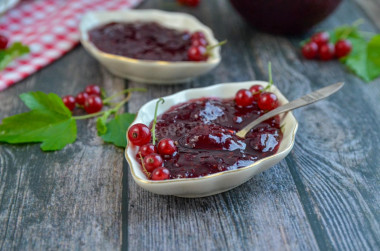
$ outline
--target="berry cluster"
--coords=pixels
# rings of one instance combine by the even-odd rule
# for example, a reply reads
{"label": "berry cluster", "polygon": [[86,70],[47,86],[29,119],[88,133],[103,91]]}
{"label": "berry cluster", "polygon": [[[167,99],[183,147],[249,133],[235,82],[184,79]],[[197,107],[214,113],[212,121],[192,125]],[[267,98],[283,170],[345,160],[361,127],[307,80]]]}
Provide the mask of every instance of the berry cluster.
{"label": "berry cluster", "polygon": [[7,37],[1,34],[0,35],[0,50],[2,50],[6,49],[9,41]]}
{"label": "berry cluster", "polygon": [[184,5],[194,7],[198,6],[200,2],[200,0],[177,0],[178,3]]}
{"label": "berry cluster", "polygon": [[188,50],[188,57],[189,61],[198,61],[196,62],[202,61],[206,61],[208,58],[208,49],[207,51],[208,42],[203,32],[199,31],[192,33],[190,40],[191,38],[191,46]]}
{"label": "berry cluster", "polygon": [[65,96],[62,98],[63,102],[68,109],[72,111],[77,107],[83,107],[86,112],[90,114],[99,112],[102,108],[103,106],[103,102],[101,96],[101,90],[99,86],[95,85],[88,85],[83,92],[77,93],[76,97],[69,95]]}
{"label": "berry cluster", "polygon": [[274,93],[265,91],[270,87],[271,83],[268,87],[264,88],[263,86],[259,85],[255,85],[251,86],[249,90],[247,89],[242,89],[237,92],[235,96],[235,102],[237,106],[243,107],[247,107],[252,105],[257,102],[258,107],[262,110],[268,111],[276,108],[279,106],[279,102],[277,97]]}
{"label": "berry cluster", "polygon": [[170,171],[164,167],[164,160],[173,157],[177,151],[177,148],[174,141],[168,138],[161,139],[156,146],[154,143],[150,143],[152,139],[152,135],[151,132],[147,126],[141,123],[139,123],[130,127],[128,131],[128,138],[130,142],[136,146],[140,147],[138,154],[136,156],[142,166],[144,171],[147,176],[153,180],[162,180],[169,179],[170,175]]}
{"label": "berry cluster", "polygon": [[326,61],[330,60],[334,58],[341,58],[346,56],[350,53],[352,49],[352,45],[350,41],[346,39],[341,39],[337,41],[334,46],[330,41],[330,36],[328,32],[321,32],[314,34],[311,38],[309,42],[302,46],[302,52],[303,56],[307,59],[313,59],[318,58],[322,60]]}

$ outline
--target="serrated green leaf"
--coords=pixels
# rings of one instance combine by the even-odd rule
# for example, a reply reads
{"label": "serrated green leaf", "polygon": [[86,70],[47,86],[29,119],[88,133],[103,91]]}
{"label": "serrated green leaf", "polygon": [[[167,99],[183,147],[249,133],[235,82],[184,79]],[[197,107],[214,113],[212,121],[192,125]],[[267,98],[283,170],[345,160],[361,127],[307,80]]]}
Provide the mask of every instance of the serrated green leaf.
{"label": "serrated green leaf", "polygon": [[341,26],[330,32],[330,42],[334,44],[339,40],[342,39],[349,39],[353,38],[358,39],[363,39],[363,38],[359,32],[357,27],[345,25],[343,26]]}
{"label": "serrated green leaf", "polygon": [[24,102],[27,107],[32,110],[46,110],[51,111],[55,113],[57,113],[69,118],[72,115],[70,110],[66,107],[59,96],[53,93],[47,94],[42,92],[36,91],[38,92],[32,92],[24,93],[20,95],[20,99]]}
{"label": "serrated green leaf", "polygon": [[135,114],[125,113],[124,114],[120,114],[116,115],[114,119],[110,120],[107,124],[107,130],[105,134],[100,137],[106,142],[111,143],[119,147],[126,147],[127,143],[126,134],[128,128],[135,118],[136,116]]}
{"label": "serrated green leaf", "polygon": [[16,42],[14,43],[6,49],[0,51],[0,70],[4,69],[8,64],[16,58],[24,54],[29,53],[29,47],[19,42]]}

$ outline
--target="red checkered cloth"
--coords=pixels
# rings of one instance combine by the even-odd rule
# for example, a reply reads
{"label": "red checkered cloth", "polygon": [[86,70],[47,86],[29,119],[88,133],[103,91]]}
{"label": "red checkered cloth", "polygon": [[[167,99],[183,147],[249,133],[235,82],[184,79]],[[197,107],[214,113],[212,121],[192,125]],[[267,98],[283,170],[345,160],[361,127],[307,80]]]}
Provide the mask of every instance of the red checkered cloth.
{"label": "red checkered cloth", "polygon": [[100,10],[111,10],[131,8],[138,4],[143,0],[24,0],[0,17],[0,32],[6,35],[10,39],[10,43],[19,41],[29,46],[31,50],[30,53],[15,60],[2,71],[0,71],[0,91],[27,77],[40,69],[56,60],[69,51],[79,42],[79,37],[78,24],[83,14],[89,11]]}

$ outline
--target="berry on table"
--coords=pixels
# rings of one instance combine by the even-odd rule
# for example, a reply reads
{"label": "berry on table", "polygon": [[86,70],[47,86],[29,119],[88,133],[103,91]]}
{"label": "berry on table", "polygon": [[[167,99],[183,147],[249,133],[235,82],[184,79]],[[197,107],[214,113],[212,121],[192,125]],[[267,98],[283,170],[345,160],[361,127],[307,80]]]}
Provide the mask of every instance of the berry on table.
{"label": "berry on table", "polygon": [[238,91],[235,96],[235,101],[236,105],[243,107],[251,106],[254,101],[254,97],[251,91],[250,91],[246,89],[242,89]]}
{"label": "berry on table", "polygon": [[155,145],[148,143],[150,144],[146,144],[142,146],[141,146],[140,150],[139,150],[143,158],[144,157],[148,155],[153,153],[157,153],[157,149]]}
{"label": "berry on table", "polygon": [[99,96],[95,95],[90,95],[85,101],[84,108],[86,112],[90,114],[93,113],[99,112],[102,109],[103,105],[102,99]]}
{"label": "berry on table", "polygon": [[94,95],[101,96],[101,90],[99,86],[95,85],[89,85],[85,88],[85,92],[90,95]]}
{"label": "berry on table", "polygon": [[196,62],[202,61],[206,61],[208,57],[207,50],[205,46],[191,46],[188,50],[188,59],[191,61],[198,61]]}
{"label": "berry on table", "polygon": [[8,42],[9,41],[7,37],[1,34],[0,35],[0,49],[6,49]]}
{"label": "berry on table", "polygon": [[316,43],[319,46],[317,47],[321,47],[323,45],[327,44],[329,42],[330,36],[328,32],[320,32],[315,34],[311,37],[311,41]]}
{"label": "berry on table", "polygon": [[151,139],[151,133],[148,127],[145,125],[141,123],[138,123],[131,126],[128,131],[128,138],[131,142],[133,144],[137,146],[142,146],[149,143]]}
{"label": "berry on table", "polygon": [[155,153],[153,153],[144,157],[144,164],[145,168],[148,172],[152,172],[155,169],[162,166],[163,164],[163,160],[161,156]]}
{"label": "berry on table", "polygon": [[263,110],[268,110],[266,111],[272,110],[278,107],[279,106],[279,102],[277,97],[274,93],[270,92],[262,92],[258,101],[258,107]]}
{"label": "berry on table", "polygon": [[333,45],[334,44],[328,43],[319,47],[319,56],[321,60],[327,61],[333,59],[335,55],[335,49]]}
{"label": "berry on table", "polygon": [[255,101],[257,102],[260,96],[261,91],[265,88],[264,87],[260,85],[254,85],[252,86],[251,86],[249,90],[253,95],[254,102]]}
{"label": "berry on table", "polygon": [[318,44],[312,41],[310,42],[305,44],[302,48],[302,52],[303,56],[307,59],[315,59],[318,54]]}
{"label": "berry on table", "polygon": [[169,179],[170,175],[170,171],[167,168],[163,167],[159,167],[153,170],[151,179],[154,180],[164,180]]}
{"label": "berry on table", "polygon": [[350,41],[345,39],[341,39],[343,40],[338,40],[335,45],[335,55],[337,58],[341,58],[346,56],[350,53],[352,49],[352,45]]}
{"label": "berry on table", "polygon": [[73,96],[69,95],[62,97],[62,100],[65,106],[71,111],[73,111],[74,110],[76,105],[75,98]]}
{"label": "berry on table", "polygon": [[162,155],[173,155],[177,150],[177,148],[173,140],[168,138],[163,138],[165,139],[161,139],[158,144],[158,153],[160,153]]}
{"label": "berry on table", "polygon": [[89,95],[89,94],[85,92],[81,92],[76,96],[75,100],[78,105],[84,106],[85,102]]}

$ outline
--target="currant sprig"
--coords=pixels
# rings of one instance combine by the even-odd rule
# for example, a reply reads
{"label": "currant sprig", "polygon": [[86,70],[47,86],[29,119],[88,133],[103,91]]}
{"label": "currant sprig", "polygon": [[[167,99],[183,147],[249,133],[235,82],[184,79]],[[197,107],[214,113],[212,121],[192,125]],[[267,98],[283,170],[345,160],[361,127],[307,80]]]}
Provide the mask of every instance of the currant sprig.
{"label": "currant sprig", "polygon": [[152,135],[152,144],[155,145],[156,140],[155,127],[156,129],[157,117],[158,107],[161,102],[162,104],[166,101],[162,98],[159,98],[156,103],[154,117],[152,125],[151,133]]}

